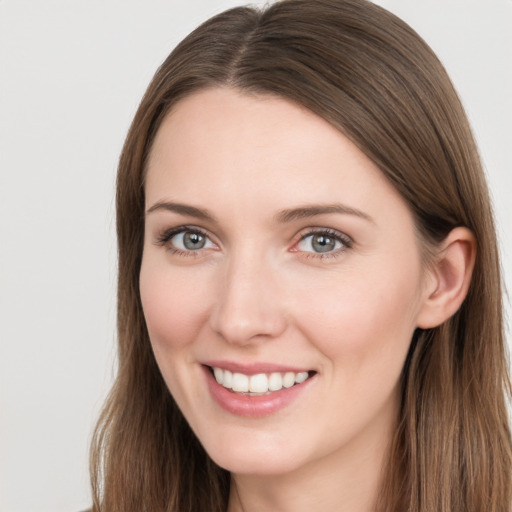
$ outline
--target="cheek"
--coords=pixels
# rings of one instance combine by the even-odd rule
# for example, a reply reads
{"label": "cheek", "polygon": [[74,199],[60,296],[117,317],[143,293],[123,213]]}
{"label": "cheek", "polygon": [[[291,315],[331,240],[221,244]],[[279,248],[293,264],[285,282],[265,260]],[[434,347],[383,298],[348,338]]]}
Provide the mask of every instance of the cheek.
{"label": "cheek", "polygon": [[369,360],[381,361],[402,360],[406,353],[415,328],[420,299],[420,266],[409,263],[404,267],[396,268],[395,272],[374,266],[363,271],[351,269],[345,274],[334,276],[327,276],[324,283],[316,281],[316,300],[312,301],[310,294],[298,293],[298,297],[304,297],[303,301],[297,300],[298,321],[309,339],[315,340],[318,349],[330,359],[350,362],[350,368],[355,369]]}
{"label": "cheek", "polygon": [[197,272],[173,272],[172,267],[165,265],[153,264],[149,260],[143,260],[140,276],[140,287],[141,299],[145,318],[151,342],[154,348],[170,350],[177,349],[185,346],[195,338],[207,315],[207,286],[197,284],[202,281]]}

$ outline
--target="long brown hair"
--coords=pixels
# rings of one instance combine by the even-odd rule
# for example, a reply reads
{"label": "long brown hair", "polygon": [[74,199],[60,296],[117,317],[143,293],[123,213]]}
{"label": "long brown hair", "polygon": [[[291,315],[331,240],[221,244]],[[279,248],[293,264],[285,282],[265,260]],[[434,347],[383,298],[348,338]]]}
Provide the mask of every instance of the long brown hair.
{"label": "long brown hair", "polygon": [[402,377],[402,403],[380,497],[379,510],[421,512],[510,512],[512,508],[512,450],[507,408],[510,391],[503,332],[501,280],[494,223],[487,188],[475,144],[465,113],[444,68],[424,41],[400,19],[365,0],[283,0],[264,9],[235,8],[210,19],[183,40],[159,68],[136,113],[120,159],[117,186],[117,226],[119,257],[118,304],[119,373],[97,426],[90,456],[95,512],[206,512],[225,512],[229,491],[229,474],[211,461],[183,418],[164,383],[153,356],[143,316],[138,287],[144,232],[144,175],[147,156],[160,123],[177,101],[199,89],[217,86],[230,87],[249,93],[278,95],[301,104],[334,125],[375,162],[409,205],[425,247],[439,242],[456,226],[468,226],[477,240],[477,256],[470,289],[461,309],[440,327],[415,332]]}

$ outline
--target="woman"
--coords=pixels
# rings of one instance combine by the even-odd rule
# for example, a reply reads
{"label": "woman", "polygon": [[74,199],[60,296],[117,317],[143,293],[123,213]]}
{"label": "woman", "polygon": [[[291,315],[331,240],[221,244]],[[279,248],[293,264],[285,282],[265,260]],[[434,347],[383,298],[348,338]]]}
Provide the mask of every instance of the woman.
{"label": "woman", "polygon": [[93,510],[251,511],[256,510],[436,511],[511,511],[512,450],[506,405],[510,392],[504,348],[499,267],[493,221],[486,185],[467,119],[444,69],[428,47],[408,26],[381,8],[363,0],[283,0],[261,11],[241,7],[214,17],[188,36],[158,69],[135,116],[120,161],[117,187],[119,369],[118,376],[98,426],[92,451]]}

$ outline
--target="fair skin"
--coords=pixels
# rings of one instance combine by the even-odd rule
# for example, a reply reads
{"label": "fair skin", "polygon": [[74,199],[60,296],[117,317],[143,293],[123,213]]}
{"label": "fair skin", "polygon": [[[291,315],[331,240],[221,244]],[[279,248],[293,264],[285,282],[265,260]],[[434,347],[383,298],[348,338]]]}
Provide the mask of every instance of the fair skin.
{"label": "fair skin", "polygon": [[[436,326],[456,310],[467,290],[474,249],[471,235],[461,227],[453,231],[440,249],[437,263],[425,267],[412,216],[406,204],[377,168],[355,145],[320,117],[286,100],[268,96],[251,96],[218,87],[196,93],[178,103],[162,123],[151,150],[146,179],[146,231],[140,282],[142,303],[153,350],[164,379],[186,419],[213,460],[231,472],[233,483],[228,512],[303,511],[371,512],[375,505],[382,467],[396,422],[400,376],[415,328]],[[248,375],[294,372],[309,377],[290,388],[253,396],[225,388],[216,382],[208,365]]]}

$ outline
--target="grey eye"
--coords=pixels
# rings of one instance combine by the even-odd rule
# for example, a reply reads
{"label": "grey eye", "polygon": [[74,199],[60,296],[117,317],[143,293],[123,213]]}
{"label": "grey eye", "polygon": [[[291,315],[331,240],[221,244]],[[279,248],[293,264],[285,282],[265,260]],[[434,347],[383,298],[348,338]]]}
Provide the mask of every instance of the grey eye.
{"label": "grey eye", "polygon": [[313,235],[311,245],[316,252],[328,252],[334,250],[336,247],[336,242],[337,242],[334,238],[324,235]]}
{"label": "grey eye", "polygon": [[301,251],[307,252],[324,253],[331,252],[340,248],[344,245],[337,237],[324,233],[315,233],[306,236],[299,242],[298,247]]}
{"label": "grey eye", "polygon": [[208,237],[202,233],[197,231],[183,231],[174,235],[171,239],[172,245],[178,249],[186,251],[196,251],[205,248],[210,248],[215,246]]}
{"label": "grey eye", "polygon": [[183,244],[185,248],[191,250],[195,250],[200,249],[204,247],[206,242],[206,237],[199,233],[190,232],[186,232],[183,237]]}

